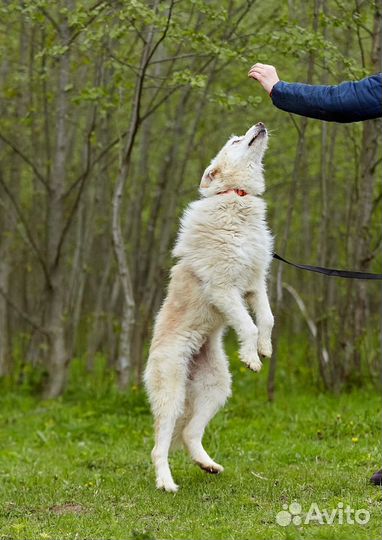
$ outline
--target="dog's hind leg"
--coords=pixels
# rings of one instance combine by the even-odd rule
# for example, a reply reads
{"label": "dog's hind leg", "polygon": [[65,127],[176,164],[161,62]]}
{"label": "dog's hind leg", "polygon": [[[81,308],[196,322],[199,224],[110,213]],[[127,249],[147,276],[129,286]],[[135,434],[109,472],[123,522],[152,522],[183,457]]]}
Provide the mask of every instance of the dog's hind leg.
{"label": "dog's hind leg", "polygon": [[168,455],[176,419],[172,411],[168,415],[162,414],[157,417],[155,421],[155,445],[151,454],[156,471],[156,485],[158,489],[163,489],[169,492],[176,492],[178,487],[173,480],[168,460]]}
{"label": "dog's hind leg", "polygon": [[211,473],[219,473],[223,471],[223,467],[211,459],[202,445],[202,439],[206,426],[229,396],[231,392],[231,378],[228,368],[228,363],[222,345],[221,330],[212,335],[203,346],[198,354],[194,356],[193,363],[190,373],[191,380],[189,387],[189,406],[191,410],[190,420],[183,431],[183,440],[193,460],[205,471]]}
{"label": "dog's hind leg", "polygon": [[168,460],[168,456],[174,429],[177,419],[183,414],[185,397],[185,386],[187,375],[187,368],[181,358],[172,358],[166,355],[162,357],[156,353],[150,356],[145,374],[145,380],[155,420],[155,445],[151,454],[156,472],[156,485],[158,489],[164,489],[169,492],[176,492],[178,487],[173,480]]}

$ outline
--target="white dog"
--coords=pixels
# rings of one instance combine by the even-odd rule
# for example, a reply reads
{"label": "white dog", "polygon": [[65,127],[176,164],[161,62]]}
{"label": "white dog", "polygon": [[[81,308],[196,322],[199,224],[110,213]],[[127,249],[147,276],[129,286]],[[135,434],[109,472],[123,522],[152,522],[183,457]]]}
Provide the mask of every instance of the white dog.
{"label": "white dog", "polygon": [[[155,444],[152,455],[156,471],[156,486],[175,493],[178,486],[174,483],[168,463],[168,454],[172,441],[180,436],[194,461],[207,472],[216,473],[223,471],[223,467],[212,460],[202,446],[202,437],[207,424],[230,395],[231,379],[222,341],[225,326],[229,325],[235,330],[240,342],[240,358],[252,371],[259,371],[262,365],[258,355],[270,356],[272,352],[271,337],[273,318],[267,295],[266,278],[272,255],[273,239],[266,225],[266,204],[260,197],[264,191],[262,158],[266,149],[268,136],[264,124],[259,123],[249,129],[243,137],[231,137],[203,174],[200,186],[202,198],[190,204],[181,220],[181,228],[173,253],[179,260],[173,268],[167,296],[157,317],[144,379],[155,419]],[[256,326],[247,310],[246,302],[255,313]]]}

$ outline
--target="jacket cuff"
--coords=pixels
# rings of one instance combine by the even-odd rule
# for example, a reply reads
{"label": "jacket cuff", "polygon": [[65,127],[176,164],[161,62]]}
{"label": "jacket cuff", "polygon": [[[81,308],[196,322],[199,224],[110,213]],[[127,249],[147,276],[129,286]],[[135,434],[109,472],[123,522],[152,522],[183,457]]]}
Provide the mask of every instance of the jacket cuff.
{"label": "jacket cuff", "polygon": [[283,81],[280,80],[274,84],[272,88],[270,94],[269,92],[269,96],[273,99],[274,95],[277,94],[281,87],[283,83],[284,85]]}

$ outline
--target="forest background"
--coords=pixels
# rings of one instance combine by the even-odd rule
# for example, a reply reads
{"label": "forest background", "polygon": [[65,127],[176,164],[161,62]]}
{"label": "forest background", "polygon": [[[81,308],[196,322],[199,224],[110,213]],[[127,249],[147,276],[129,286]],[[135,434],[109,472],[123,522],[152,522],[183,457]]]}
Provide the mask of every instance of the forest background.
{"label": "forest background", "polygon": [[[103,356],[122,388],[140,380],[153,319],[165,292],[179,217],[187,203],[198,196],[197,190],[202,171],[231,133],[241,134],[256,121],[265,121],[272,135],[265,163],[269,223],[276,239],[276,251],[295,261],[380,273],[382,258],[381,120],[345,125],[312,121],[277,110],[257,83],[247,78],[248,68],[257,61],[276,65],[283,80],[329,85],[381,71],[381,2],[324,0],[279,2],[128,1],[62,2],[8,0],[1,3],[0,205],[0,376],[17,385],[26,380],[42,388],[46,397],[56,397],[64,391],[71,359],[82,358],[90,372],[97,355]],[[346,281],[305,274],[274,262],[269,289],[277,319],[275,342],[284,337],[305,348],[306,366],[321,385],[333,391],[379,377],[381,354],[381,291],[378,282]],[[271,365],[269,385],[273,394],[278,347]]]}

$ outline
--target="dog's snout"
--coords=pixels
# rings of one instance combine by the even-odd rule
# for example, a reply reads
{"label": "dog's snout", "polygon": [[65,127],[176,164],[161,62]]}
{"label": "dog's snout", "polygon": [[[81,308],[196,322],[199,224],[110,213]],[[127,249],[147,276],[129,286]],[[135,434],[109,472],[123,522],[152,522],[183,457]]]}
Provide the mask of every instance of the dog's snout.
{"label": "dog's snout", "polygon": [[265,126],[263,122],[259,122],[255,125],[260,128],[264,128]]}

